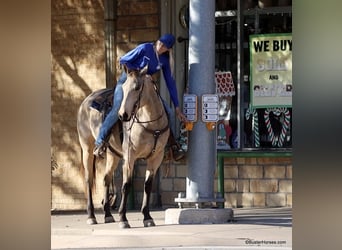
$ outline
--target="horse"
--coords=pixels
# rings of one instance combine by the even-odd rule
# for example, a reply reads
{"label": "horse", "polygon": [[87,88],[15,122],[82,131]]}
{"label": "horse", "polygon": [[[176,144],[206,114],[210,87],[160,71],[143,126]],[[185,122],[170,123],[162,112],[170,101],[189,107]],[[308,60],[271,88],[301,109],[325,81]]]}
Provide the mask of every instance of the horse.
{"label": "horse", "polygon": [[[123,86],[123,99],[118,113],[120,120],[114,126],[108,141],[109,145],[105,155],[106,165],[105,172],[103,180],[104,186],[103,209],[105,214],[104,223],[111,223],[116,221],[111,213],[110,187],[113,182],[113,174],[118,165],[120,159],[123,159],[122,169],[123,177],[121,192],[121,201],[118,211],[120,228],[131,228],[126,215],[126,211],[128,195],[133,183],[133,178],[134,164],[137,159],[145,159],[146,163],[146,168],[143,199],[141,207],[141,211],[143,215],[143,223],[144,227],[156,226],[150,214],[149,204],[153,181],[156,174],[164,158],[164,149],[167,143],[170,133],[169,120],[158,90],[151,76],[146,74],[147,68],[140,70],[129,70],[124,66],[127,75],[127,79]],[[97,224],[93,206],[92,193],[95,183],[94,179],[96,174],[96,156],[93,155],[94,142],[103,119],[103,114],[91,108],[92,102],[107,89],[103,89],[94,92],[85,98],[80,106],[77,118],[77,125],[79,140],[81,146],[83,171],[83,177],[86,185],[88,224]],[[122,125],[123,139],[120,134],[120,125]]]}

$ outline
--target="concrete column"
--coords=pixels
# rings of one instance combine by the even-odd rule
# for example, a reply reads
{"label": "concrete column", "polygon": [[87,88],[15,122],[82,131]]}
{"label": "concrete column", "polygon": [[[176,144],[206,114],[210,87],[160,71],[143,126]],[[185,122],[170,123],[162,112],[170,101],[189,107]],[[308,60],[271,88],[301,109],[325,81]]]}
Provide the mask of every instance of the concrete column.
{"label": "concrete column", "polygon": [[216,164],[216,130],[209,131],[201,120],[202,116],[201,98],[203,94],[214,94],[216,91],[214,80],[215,66],[215,1],[207,0],[189,0],[189,7],[190,14],[189,33],[189,94],[195,94],[198,98],[198,121],[194,126],[193,130],[189,134],[188,161],[188,175],[186,183],[186,200],[192,202],[205,202],[214,200],[214,175]]}
{"label": "concrete column", "polygon": [[116,0],[105,0],[104,3],[105,8],[104,9],[105,32],[105,62],[106,84],[106,88],[110,88],[116,85],[116,70],[115,63],[116,53],[115,34],[116,12]]}

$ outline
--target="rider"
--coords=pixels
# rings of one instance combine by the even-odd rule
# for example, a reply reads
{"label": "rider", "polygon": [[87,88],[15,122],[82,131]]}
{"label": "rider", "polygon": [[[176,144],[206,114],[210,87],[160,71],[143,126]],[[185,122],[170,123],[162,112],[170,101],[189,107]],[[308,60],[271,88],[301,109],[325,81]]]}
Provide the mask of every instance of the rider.
{"label": "rider", "polygon": [[[175,37],[171,34],[165,34],[158,39],[155,43],[144,43],[139,45],[134,49],[130,51],[120,58],[120,65],[126,65],[128,69],[135,69],[139,70],[148,65],[148,69],[147,74],[152,75],[162,69],[162,70],[171,99],[175,108],[176,114],[179,120],[183,122],[187,120],[185,116],[180,110],[176,84],[173,75],[173,61],[172,48],[175,42]],[[118,112],[123,98],[122,85],[126,80],[127,78],[125,71],[123,71],[115,87],[113,101],[113,107],[106,117],[101,127],[95,143],[94,155],[102,157],[107,148],[110,131],[118,119]],[[169,143],[173,152],[173,156],[176,161],[180,160],[184,156],[184,152],[174,138],[172,130],[170,132]],[[166,110],[170,117],[170,108],[163,102]]]}

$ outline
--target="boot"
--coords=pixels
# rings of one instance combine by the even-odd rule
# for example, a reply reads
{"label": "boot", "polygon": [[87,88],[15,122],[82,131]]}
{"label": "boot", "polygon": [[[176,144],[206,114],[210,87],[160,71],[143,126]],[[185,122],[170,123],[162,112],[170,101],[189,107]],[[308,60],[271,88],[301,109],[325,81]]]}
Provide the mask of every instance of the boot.
{"label": "boot", "polygon": [[103,159],[107,148],[108,143],[105,141],[103,141],[100,145],[96,145],[93,152],[94,155]]}
{"label": "boot", "polygon": [[[111,133],[109,133],[105,138],[105,140],[101,143],[98,145],[95,144],[95,147],[93,151],[93,155],[94,155],[103,159],[104,159],[104,156],[106,152],[107,147],[109,146],[109,142],[110,136]],[[112,131],[113,127],[112,128],[108,131]]]}
{"label": "boot", "polygon": [[169,144],[172,151],[173,160],[178,161],[184,157],[185,156],[185,152],[184,151],[179,144],[175,139],[173,134],[170,130],[170,134],[169,138],[168,143]]}

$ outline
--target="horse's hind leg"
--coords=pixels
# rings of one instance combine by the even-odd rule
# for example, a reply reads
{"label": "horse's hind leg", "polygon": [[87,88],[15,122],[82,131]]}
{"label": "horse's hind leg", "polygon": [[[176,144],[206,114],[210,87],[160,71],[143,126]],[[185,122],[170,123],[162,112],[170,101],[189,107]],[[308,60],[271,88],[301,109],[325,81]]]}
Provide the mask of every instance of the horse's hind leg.
{"label": "horse's hind leg", "polygon": [[113,174],[118,164],[119,160],[119,158],[108,152],[107,151],[106,172],[105,170],[104,183],[104,194],[103,207],[105,215],[104,219],[105,223],[108,223],[115,222],[114,218],[111,213],[111,207],[110,192],[110,188],[113,183]]}
{"label": "horse's hind leg", "polygon": [[85,177],[84,175],[85,179],[87,198],[87,213],[88,215],[87,224],[97,224],[97,221],[95,215],[93,202],[92,193],[93,188],[95,184],[95,159],[92,153],[93,152],[89,152],[88,148],[84,150],[82,150],[82,159],[85,172],[84,171]]}

